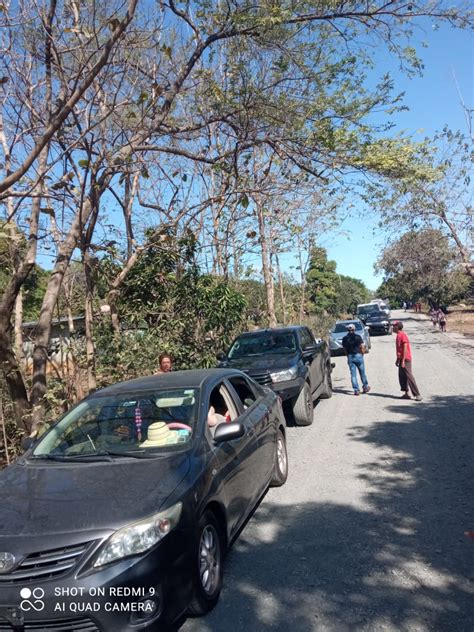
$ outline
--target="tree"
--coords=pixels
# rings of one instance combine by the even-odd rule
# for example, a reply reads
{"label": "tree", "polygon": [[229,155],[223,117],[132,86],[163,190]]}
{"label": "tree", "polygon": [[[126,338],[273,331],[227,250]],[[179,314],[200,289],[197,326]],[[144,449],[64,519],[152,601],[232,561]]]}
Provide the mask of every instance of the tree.
{"label": "tree", "polygon": [[352,315],[356,313],[357,304],[367,303],[370,299],[370,292],[364,283],[358,279],[343,275],[339,275],[339,284],[333,306],[330,311],[334,314],[339,315]]}
{"label": "tree", "polygon": [[473,141],[462,134],[445,128],[442,133],[437,135],[420,153],[420,163],[426,160],[427,168],[418,174],[401,173],[398,179],[372,184],[373,195],[372,202],[381,212],[385,225],[417,230],[428,227],[434,227],[443,231],[457,248],[460,264],[466,273],[474,280],[474,272],[472,232],[474,212],[472,177],[473,169]]}
{"label": "tree", "polygon": [[376,265],[376,271],[384,271],[384,290],[389,290],[390,295],[396,297],[399,303],[404,300],[419,300],[423,299],[436,306],[448,304],[465,296],[469,287],[469,278],[459,264],[459,256],[457,250],[440,230],[434,229],[427,229],[420,231],[409,231],[384,249]]}
{"label": "tree", "polygon": [[313,247],[310,252],[310,257],[309,266],[306,275],[308,298],[310,310],[320,313],[332,311],[335,305],[339,284],[339,276],[336,272],[336,264],[333,260],[328,260],[326,250],[321,247]]}

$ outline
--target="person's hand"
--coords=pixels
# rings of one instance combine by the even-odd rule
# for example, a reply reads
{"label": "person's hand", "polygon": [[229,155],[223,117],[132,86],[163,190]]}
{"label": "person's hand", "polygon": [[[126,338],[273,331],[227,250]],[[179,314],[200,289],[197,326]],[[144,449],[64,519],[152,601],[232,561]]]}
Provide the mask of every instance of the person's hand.
{"label": "person's hand", "polygon": [[130,436],[130,429],[125,425],[120,425],[114,430],[114,434],[123,438],[129,438]]}
{"label": "person's hand", "polygon": [[404,359],[401,363],[401,367],[404,368],[405,368],[405,363]]}

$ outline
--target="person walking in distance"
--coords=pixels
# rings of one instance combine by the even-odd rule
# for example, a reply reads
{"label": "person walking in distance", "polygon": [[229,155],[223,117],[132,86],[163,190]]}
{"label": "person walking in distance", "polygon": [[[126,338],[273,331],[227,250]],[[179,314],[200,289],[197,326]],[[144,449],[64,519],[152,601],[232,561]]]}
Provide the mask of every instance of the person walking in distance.
{"label": "person walking in distance", "polygon": [[367,394],[370,390],[365,370],[364,353],[365,350],[363,341],[361,337],[355,333],[355,325],[351,323],[352,324],[347,325],[348,332],[342,340],[342,344],[348,359],[348,365],[350,370],[352,386],[354,390],[354,395],[359,396],[360,391],[357,374],[358,370],[362,382],[363,392]]}
{"label": "person walking in distance", "polygon": [[404,393],[402,396],[403,399],[412,399],[409,393],[409,389],[416,401],[422,401],[422,399],[412,371],[412,357],[409,339],[407,335],[403,330],[403,323],[398,321],[393,324],[393,329],[397,335],[396,338],[396,365],[398,368],[399,381],[401,389]]}
{"label": "person walking in distance", "polygon": [[437,313],[440,330],[443,332],[446,332],[446,316],[443,310],[440,308]]}

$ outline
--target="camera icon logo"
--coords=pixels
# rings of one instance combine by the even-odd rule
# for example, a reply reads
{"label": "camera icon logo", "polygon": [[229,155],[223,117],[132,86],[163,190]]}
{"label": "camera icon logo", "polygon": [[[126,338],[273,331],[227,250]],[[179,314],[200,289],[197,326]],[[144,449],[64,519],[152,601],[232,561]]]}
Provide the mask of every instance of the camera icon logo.
{"label": "camera icon logo", "polygon": [[20,609],[25,612],[33,610],[40,612],[45,608],[45,603],[43,599],[45,592],[41,587],[37,587],[32,590],[28,588],[22,588],[20,592],[20,596],[22,600],[20,604]]}

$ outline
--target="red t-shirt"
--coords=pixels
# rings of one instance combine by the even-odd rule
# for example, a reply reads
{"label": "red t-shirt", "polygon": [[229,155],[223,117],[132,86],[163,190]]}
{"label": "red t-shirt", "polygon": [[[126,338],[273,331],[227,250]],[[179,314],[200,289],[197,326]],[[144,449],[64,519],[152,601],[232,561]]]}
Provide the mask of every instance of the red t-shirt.
{"label": "red t-shirt", "polygon": [[405,357],[404,359],[411,361],[412,358],[410,345],[408,337],[406,333],[402,331],[398,331],[396,339],[396,348],[397,358],[401,360],[403,344],[406,344]]}

